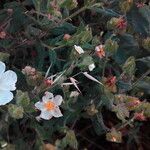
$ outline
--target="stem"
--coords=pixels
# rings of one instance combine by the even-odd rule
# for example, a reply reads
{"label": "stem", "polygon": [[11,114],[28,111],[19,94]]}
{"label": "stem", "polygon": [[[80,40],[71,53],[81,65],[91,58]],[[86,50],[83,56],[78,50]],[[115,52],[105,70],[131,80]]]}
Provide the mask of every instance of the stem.
{"label": "stem", "polygon": [[138,80],[132,85],[132,89],[137,85],[139,81],[143,79],[148,75],[150,74],[150,69],[142,75],[139,79],[140,80]]}
{"label": "stem", "polygon": [[68,17],[63,20],[64,22],[69,20],[77,15],[82,12],[86,10],[87,8],[87,6],[85,6],[81,8],[72,14]]}
{"label": "stem", "polygon": [[108,56],[106,56],[105,61],[103,66],[102,77],[103,78],[105,74],[105,71],[106,65],[108,61]]}
{"label": "stem", "polygon": [[123,124],[117,129],[118,131],[127,126],[128,125],[129,125],[134,121],[134,117],[132,117],[132,118]]}

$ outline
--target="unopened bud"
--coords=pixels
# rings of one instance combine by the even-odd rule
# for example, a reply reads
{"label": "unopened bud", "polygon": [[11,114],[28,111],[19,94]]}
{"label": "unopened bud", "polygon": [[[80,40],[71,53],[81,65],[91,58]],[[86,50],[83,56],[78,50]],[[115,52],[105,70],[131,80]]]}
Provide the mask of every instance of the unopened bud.
{"label": "unopened bud", "polygon": [[63,38],[65,41],[69,40],[71,37],[71,35],[67,34],[65,34]]}

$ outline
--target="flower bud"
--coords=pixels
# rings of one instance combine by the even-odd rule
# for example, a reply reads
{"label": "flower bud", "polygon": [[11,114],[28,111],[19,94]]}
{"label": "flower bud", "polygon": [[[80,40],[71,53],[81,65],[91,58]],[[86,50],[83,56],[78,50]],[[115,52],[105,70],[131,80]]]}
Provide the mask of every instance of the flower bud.
{"label": "flower bud", "polygon": [[112,76],[110,77],[102,79],[104,80],[104,84],[106,88],[110,91],[114,93],[117,91],[116,81],[116,77],[114,76]]}
{"label": "flower bud", "polygon": [[145,49],[149,51],[150,51],[150,37],[147,37],[147,38],[143,40],[142,44],[144,48]]}
{"label": "flower bud", "polygon": [[0,34],[0,39],[5,39],[6,36],[6,32],[5,31],[1,31]]}
{"label": "flower bud", "polygon": [[24,111],[22,107],[20,106],[18,106],[13,104],[9,104],[8,107],[8,111],[11,117],[15,119],[19,119],[23,118],[23,115]]}
{"label": "flower bud", "polygon": [[46,86],[47,87],[51,86],[53,83],[53,81],[49,79],[45,79],[44,82]]}
{"label": "flower bud", "polygon": [[67,133],[65,139],[68,143],[69,146],[75,149],[77,149],[78,145],[77,140],[75,134],[73,130],[71,130],[67,131]]}
{"label": "flower bud", "polygon": [[78,4],[77,0],[65,0],[61,5],[61,7],[64,7],[70,10],[71,10],[77,7]]}
{"label": "flower bud", "polygon": [[71,35],[67,34],[65,34],[63,38],[66,42],[67,41],[71,38]]}
{"label": "flower bud", "polygon": [[111,141],[109,142],[121,143],[122,141],[122,133],[120,131],[116,131],[116,129],[114,128],[110,131],[112,132],[107,133],[106,136],[106,140]]}
{"label": "flower bud", "polygon": [[110,30],[114,30],[116,33],[121,34],[125,32],[127,27],[127,22],[123,17],[119,17],[119,18],[114,17],[110,19],[107,23],[107,28]]}
{"label": "flower bud", "polygon": [[134,110],[139,106],[140,106],[141,102],[138,98],[130,96],[126,96],[125,100],[126,106],[128,109],[129,110],[131,111]]}
{"label": "flower bud", "polygon": [[4,61],[8,60],[8,59],[10,55],[10,54],[2,52],[0,52],[0,61],[4,62]]}
{"label": "flower bud", "polygon": [[26,66],[23,70],[22,68],[22,73],[26,75],[35,75],[36,73],[36,69],[31,67],[32,66]]}
{"label": "flower bud", "polygon": [[134,119],[140,121],[146,121],[146,117],[144,116],[143,112],[139,113],[134,113]]}
{"label": "flower bud", "polygon": [[120,2],[119,6],[121,10],[123,13],[128,13],[126,12],[130,11],[131,7],[132,7],[133,1],[132,2],[130,1],[131,2],[127,1],[123,1],[125,2]]}
{"label": "flower bud", "polygon": [[94,116],[97,112],[98,114],[98,111],[95,106],[94,104],[91,105],[86,107],[86,111],[89,116]]}
{"label": "flower bud", "polygon": [[16,97],[16,101],[17,105],[24,107],[27,107],[29,105],[30,101],[30,100],[29,96],[27,92],[22,92],[21,90],[17,90]]}

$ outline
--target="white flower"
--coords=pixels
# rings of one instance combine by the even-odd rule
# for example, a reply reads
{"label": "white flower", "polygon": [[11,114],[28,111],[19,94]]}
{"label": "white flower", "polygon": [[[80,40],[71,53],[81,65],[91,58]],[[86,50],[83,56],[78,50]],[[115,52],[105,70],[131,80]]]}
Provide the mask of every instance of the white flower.
{"label": "white flower", "polygon": [[95,63],[91,64],[88,66],[89,70],[89,71],[93,71],[94,67],[95,69],[95,64],[93,64]]}
{"label": "white flower", "polygon": [[74,45],[75,50],[80,54],[83,54],[84,52],[84,50],[79,46]]}
{"label": "white flower", "polygon": [[4,63],[0,61],[0,105],[4,105],[10,102],[13,98],[13,93],[11,91],[17,90],[16,89],[17,76],[16,73],[13,71],[9,70],[5,72],[6,67]]}
{"label": "white flower", "polygon": [[48,120],[52,118],[53,116],[57,118],[60,117],[62,117],[63,116],[59,108],[59,107],[61,104],[63,100],[62,96],[58,95],[54,97],[54,95],[53,94],[49,92],[45,92],[45,94],[42,98],[42,101],[40,101],[36,103],[35,102],[35,107],[41,111],[41,113],[39,117],[43,119]]}

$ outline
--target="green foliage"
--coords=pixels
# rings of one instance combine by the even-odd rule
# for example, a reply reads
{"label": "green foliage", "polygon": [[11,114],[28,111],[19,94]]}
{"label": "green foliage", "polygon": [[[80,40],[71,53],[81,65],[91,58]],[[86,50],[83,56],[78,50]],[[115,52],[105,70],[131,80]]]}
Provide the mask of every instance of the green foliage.
{"label": "green foliage", "polygon": [[[147,127],[144,122],[139,123],[139,121],[145,121],[149,119],[150,115],[149,109],[150,109],[149,99],[150,91],[150,58],[149,54],[150,48],[150,5],[147,1],[127,0],[112,0],[108,1],[100,0],[86,0],[82,1],[72,0],[7,0],[0,2],[0,61],[5,62],[6,70],[13,70],[17,75],[17,79],[16,88],[10,83],[3,79],[1,74],[4,74],[3,65],[0,69],[0,95],[2,91],[10,91],[14,89],[12,101],[4,106],[0,106],[0,145],[2,149],[13,149],[17,150],[28,149],[43,150],[48,145],[54,147],[48,149],[68,150],[75,149],[110,149],[109,144],[105,144],[104,140],[117,143],[124,143],[114,147],[118,149],[127,144],[126,150],[130,148],[129,143],[134,143],[141,146],[140,149],[146,149],[139,139],[148,139]],[[46,97],[47,92],[52,92],[54,96]],[[4,97],[0,97],[0,102],[7,99],[7,95]],[[94,65],[95,69],[90,69],[90,65]],[[82,55],[79,51],[83,48]],[[79,48],[77,51],[75,45]]]}

